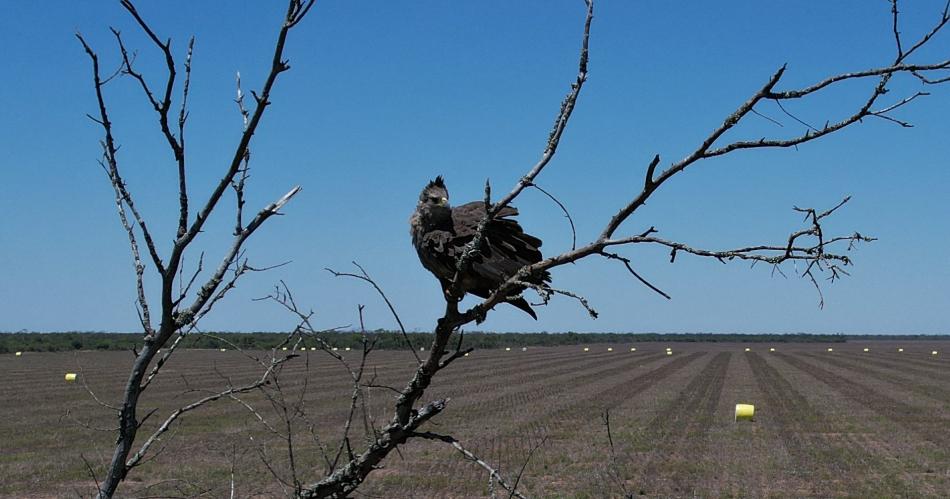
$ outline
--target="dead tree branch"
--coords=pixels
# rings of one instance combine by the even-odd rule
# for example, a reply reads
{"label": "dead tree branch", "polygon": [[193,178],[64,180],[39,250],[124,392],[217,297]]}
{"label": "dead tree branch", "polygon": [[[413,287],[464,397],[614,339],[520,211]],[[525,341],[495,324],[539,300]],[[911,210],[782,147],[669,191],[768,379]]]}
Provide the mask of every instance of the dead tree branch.
{"label": "dead tree branch", "polygon": [[[112,29],[123,62],[119,73],[133,79],[158,117],[159,130],[172,153],[178,175],[178,225],[169,253],[163,260],[148,225],[137,208],[121,172],[116,138],[107,108],[104,86],[113,79],[101,77],[98,55],[80,34],[76,35],[91,63],[98,113],[93,119],[102,129],[103,167],[115,192],[115,200],[120,221],[128,236],[136,274],[137,306],[145,337],[141,350],[135,350],[136,357],[123,393],[116,447],[99,492],[99,497],[111,497],[131,469],[140,463],[154,440],[150,439],[130,458],[132,446],[142,422],[137,417],[139,398],[174,351],[182,334],[195,328],[197,321],[234,286],[237,278],[247,270],[256,270],[245,261],[239,262],[244,244],[264,222],[274,215],[301,190],[296,186],[282,197],[264,208],[244,227],[239,223],[230,248],[187,306],[182,305],[201,271],[201,264],[192,278],[183,287],[181,270],[185,252],[201,231],[228,187],[245,179],[250,143],[266,109],[270,104],[270,95],[278,76],[291,67],[282,55],[289,31],[300,22],[313,5],[313,0],[290,0],[275,45],[270,70],[259,92],[254,93],[256,105],[252,111],[241,110],[245,124],[231,161],[204,202],[192,216],[187,181],[185,138],[194,38],[189,41],[183,65],[185,81],[178,83],[178,68],[170,40],[162,40],[130,0],[122,0],[120,4],[162,55],[165,63],[161,89],[155,89],[135,65],[135,55],[127,49],[120,31]],[[144,243],[160,281],[160,295],[156,303],[149,303],[144,284],[145,264],[140,257],[139,236]],[[164,429],[182,414],[248,387],[231,388],[180,409],[165,421]],[[172,347],[152,366],[159,351],[174,335],[179,335]],[[181,93],[177,115],[177,133],[171,129],[176,120],[172,113],[176,91]],[[234,278],[226,281],[225,273],[234,270]]]}
{"label": "dead tree branch", "polygon": [[[511,191],[492,204],[490,184],[486,183],[485,194],[486,214],[456,262],[456,273],[453,284],[446,292],[446,307],[434,330],[434,338],[427,357],[398,396],[392,422],[383,429],[379,440],[337,472],[303,491],[304,497],[341,497],[353,491],[378,462],[407,438],[424,434],[408,428],[418,425],[421,414],[429,416],[442,410],[445,400],[415,408],[436,374],[448,363],[443,363],[450,337],[466,324],[482,321],[493,307],[506,300],[519,289],[532,288],[546,300],[553,294],[561,294],[578,299],[593,316],[592,310],[579,293],[528,284],[532,275],[592,256],[620,261],[634,278],[666,299],[669,295],[634,271],[631,259],[614,252],[619,247],[633,248],[643,244],[668,248],[672,263],[679,252],[724,262],[735,260],[768,263],[776,267],[784,262],[803,262],[806,269],[800,274],[817,284],[816,273],[824,273],[835,279],[846,274],[844,268],[852,263],[850,257],[834,249],[846,245],[849,251],[856,243],[875,240],[857,232],[847,235],[828,236],[825,225],[828,217],[847,202],[847,198],[831,209],[821,212],[806,210],[808,227],[792,232],[783,243],[750,245],[729,250],[711,250],[656,236],[657,230],[653,227],[639,234],[616,235],[620,228],[664,185],[691,166],[705,160],[734,153],[741,150],[798,146],[850,127],[868,117],[888,119],[904,126],[905,122],[889,115],[926,95],[922,92],[885,105],[879,103],[893,77],[904,74],[937,81],[932,75],[950,68],[950,60],[933,63],[908,62],[908,57],[914,54],[948,23],[947,9],[933,28],[913,44],[908,44],[897,31],[897,18],[894,22],[895,39],[899,45],[895,62],[882,67],[834,75],[799,89],[779,89],[787,66],[779,68],[681,160],[660,169],[660,156],[655,154],[646,166],[642,187],[609,219],[596,239],[523,268],[512,275],[487,298],[464,311],[459,311],[458,302],[462,297],[460,276],[479,253],[483,235],[489,222],[535,181],[553,158],[587,76],[589,30],[593,16],[593,5],[587,1],[587,13],[577,76],[561,106],[541,159],[518,180]],[[844,116],[830,120],[822,127],[807,126],[805,132],[790,136],[768,136],[753,140],[726,140],[727,135],[750,115],[763,115],[757,108],[769,101],[781,106],[783,101],[806,98],[815,93],[848,81],[861,81],[876,79],[865,98]]]}
{"label": "dead tree branch", "polygon": [[[516,497],[520,499],[526,499],[526,497],[517,491],[517,481],[512,485],[508,484],[496,469],[470,451],[464,448],[456,438],[431,432],[420,432],[412,434],[413,436],[430,440],[442,441],[450,445],[461,453],[465,459],[474,462],[489,472],[490,477],[510,493],[509,497]],[[533,454],[534,450],[530,453]]]}
{"label": "dead tree branch", "polygon": [[358,279],[368,283],[374,288],[386,304],[398,325],[406,345],[415,358],[420,365],[422,362],[417,353],[395,308],[380,286],[371,278],[360,264],[355,262],[350,262],[360,270],[360,274],[356,274],[336,271],[328,268],[324,269],[336,277],[348,277]]}

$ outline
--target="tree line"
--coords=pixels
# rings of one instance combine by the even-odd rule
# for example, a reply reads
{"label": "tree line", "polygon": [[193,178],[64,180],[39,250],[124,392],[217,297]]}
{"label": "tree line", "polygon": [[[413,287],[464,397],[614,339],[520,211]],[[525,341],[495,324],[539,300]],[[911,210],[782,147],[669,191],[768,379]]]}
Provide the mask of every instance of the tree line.
{"label": "tree line", "polygon": [[[859,340],[950,340],[950,335],[860,335],[796,333],[790,334],[761,333],[757,334],[723,333],[588,333],[574,332],[552,333],[546,332],[530,333],[466,332],[462,343],[466,348],[485,349],[515,347],[574,345],[601,343],[673,342],[698,342],[797,343],[805,342],[836,343]],[[108,332],[67,332],[53,333],[17,332],[13,333],[0,333],[0,353],[10,353],[18,351],[48,352],[82,350],[130,350],[142,340],[137,334]],[[250,350],[265,350],[277,347],[286,337],[286,333],[266,332],[245,332],[193,333],[183,340],[182,348],[203,349],[238,348]],[[360,332],[328,332],[318,335],[332,347],[359,349],[362,345]],[[406,349],[406,343],[398,331],[377,330],[367,334],[376,337],[376,349]],[[406,333],[412,344],[420,348],[428,346],[432,340],[432,333]],[[317,341],[306,341],[301,345],[307,348],[319,347]]]}

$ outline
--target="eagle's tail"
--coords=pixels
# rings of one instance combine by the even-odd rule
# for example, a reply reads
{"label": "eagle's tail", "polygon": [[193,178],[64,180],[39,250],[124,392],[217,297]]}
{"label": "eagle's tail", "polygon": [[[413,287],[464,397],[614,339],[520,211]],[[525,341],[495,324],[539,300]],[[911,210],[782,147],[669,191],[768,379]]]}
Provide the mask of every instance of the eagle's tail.
{"label": "eagle's tail", "polygon": [[524,298],[518,298],[509,300],[507,302],[518,308],[524,311],[537,321],[538,318],[535,312]]}

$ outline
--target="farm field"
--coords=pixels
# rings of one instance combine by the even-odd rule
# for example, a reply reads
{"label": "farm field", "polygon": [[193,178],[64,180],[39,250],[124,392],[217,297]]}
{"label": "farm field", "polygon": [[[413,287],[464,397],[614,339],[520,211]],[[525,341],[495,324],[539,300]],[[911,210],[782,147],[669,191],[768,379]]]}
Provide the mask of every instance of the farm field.
{"label": "farm field", "polygon": [[[424,400],[451,397],[447,410],[425,429],[453,436],[512,481],[525,465],[518,489],[528,497],[708,496],[779,497],[946,497],[950,488],[950,342],[859,341],[835,344],[647,343],[555,347],[476,351],[441,372]],[[86,462],[99,476],[112,453],[111,412],[91,398],[85,385],[107,404],[117,401],[133,357],[129,352],[83,352],[0,354],[0,497],[88,497],[96,492]],[[155,457],[133,471],[120,490],[121,497],[158,496],[228,497],[233,482],[236,497],[272,497],[288,491],[268,469],[268,465],[291,485],[286,440],[267,429],[258,415],[286,436],[279,397],[276,406],[257,392],[241,395],[241,401],[257,408],[257,415],[235,400],[222,399],[188,414],[152,448]],[[352,384],[347,372],[324,352],[310,351],[288,363],[278,379],[289,406],[303,399],[303,410],[289,424],[298,478],[306,484],[321,477],[326,466],[321,447],[334,456],[349,412]],[[488,473],[442,442],[417,440],[401,447],[401,455],[391,455],[355,495],[372,497],[487,497]],[[236,387],[260,375],[260,366],[239,351],[188,350],[177,353],[146,393],[140,406],[140,418],[155,408],[139,436],[153,431],[173,410],[232,382]],[[368,358],[365,382],[402,387],[412,371],[415,359],[407,351],[376,351]],[[365,402],[378,427],[390,420],[393,391],[375,387]],[[736,403],[755,404],[755,422],[734,422]],[[359,450],[370,421],[354,418],[351,439]],[[78,382],[65,383],[66,372],[79,373]],[[601,415],[609,410],[610,437]],[[358,352],[340,352],[356,363]]]}

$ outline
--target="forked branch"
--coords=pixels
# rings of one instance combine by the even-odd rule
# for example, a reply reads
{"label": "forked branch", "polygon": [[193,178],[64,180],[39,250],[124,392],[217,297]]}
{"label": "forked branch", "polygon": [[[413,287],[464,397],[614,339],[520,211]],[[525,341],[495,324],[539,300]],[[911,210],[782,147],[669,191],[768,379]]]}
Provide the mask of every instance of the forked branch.
{"label": "forked branch", "polygon": [[[119,428],[115,450],[99,491],[99,497],[111,497],[131,469],[140,463],[157,435],[153,435],[130,459],[132,446],[142,422],[137,416],[139,398],[161,370],[185,333],[195,329],[198,321],[229,291],[244,272],[257,269],[240,260],[244,244],[264,222],[273,216],[301,190],[297,187],[263,209],[244,227],[239,223],[230,247],[217,267],[195,293],[193,301],[182,309],[182,304],[201,272],[203,257],[191,278],[184,285],[182,267],[185,251],[198,235],[228,186],[235,184],[238,174],[243,189],[250,142],[270,101],[270,94],[279,74],[289,69],[289,64],[282,56],[289,31],[301,21],[313,5],[313,1],[290,0],[279,33],[270,70],[259,93],[254,93],[256,104],[252,112],[241,109],[245,126],[230,163],[205,202],[191,220],[186,179],[185,131],[194,39],[189,42],[184,62],[184,80],[179,87],[177,80],[178,71],[170,40],[161,40],[131,0],[121,0],[121,4],[164,57],[165,71],[161,90],[154,89],[135,65],[135,53],[128,50],[119,31],[112,29],[123,64],[117,73],[131,77],[141,89],[145,98],[158,117],[158,128],[174,156],[178,177],[178,226],[167,259],[160,256],[148,225],[138,210],[120,170],[117,154],[119,149],[107,108],[104,87],[115,75],[105,78],[101,76],[98,56],[82,36],[76,35],[92,64],[98,116],[92,118],[103,130],[101,163],[115,192],[115,201],[120,221],[128,236],[136,274],[136,305],[145,335],[144,345],[133,353],[136,357],[123,393],[123,400],[119,409]],[[145,264],[140,256],[139,239],[143,240],[160,281],[158,303],[150,303],[145,292],[144,278]],[[246,386],[225,390],[182,408],[167,419],[162,428],[166,428],[181,415],[212,401],[255,388]],[[181,95],[177,116],[177,136],[173,128],[175,121],[172,109],[175,90],[180,87]],[[174,344],[153,364],[160,351],[177,333]],[[234,272],[230,281],[224,277],[229,270]]]}

